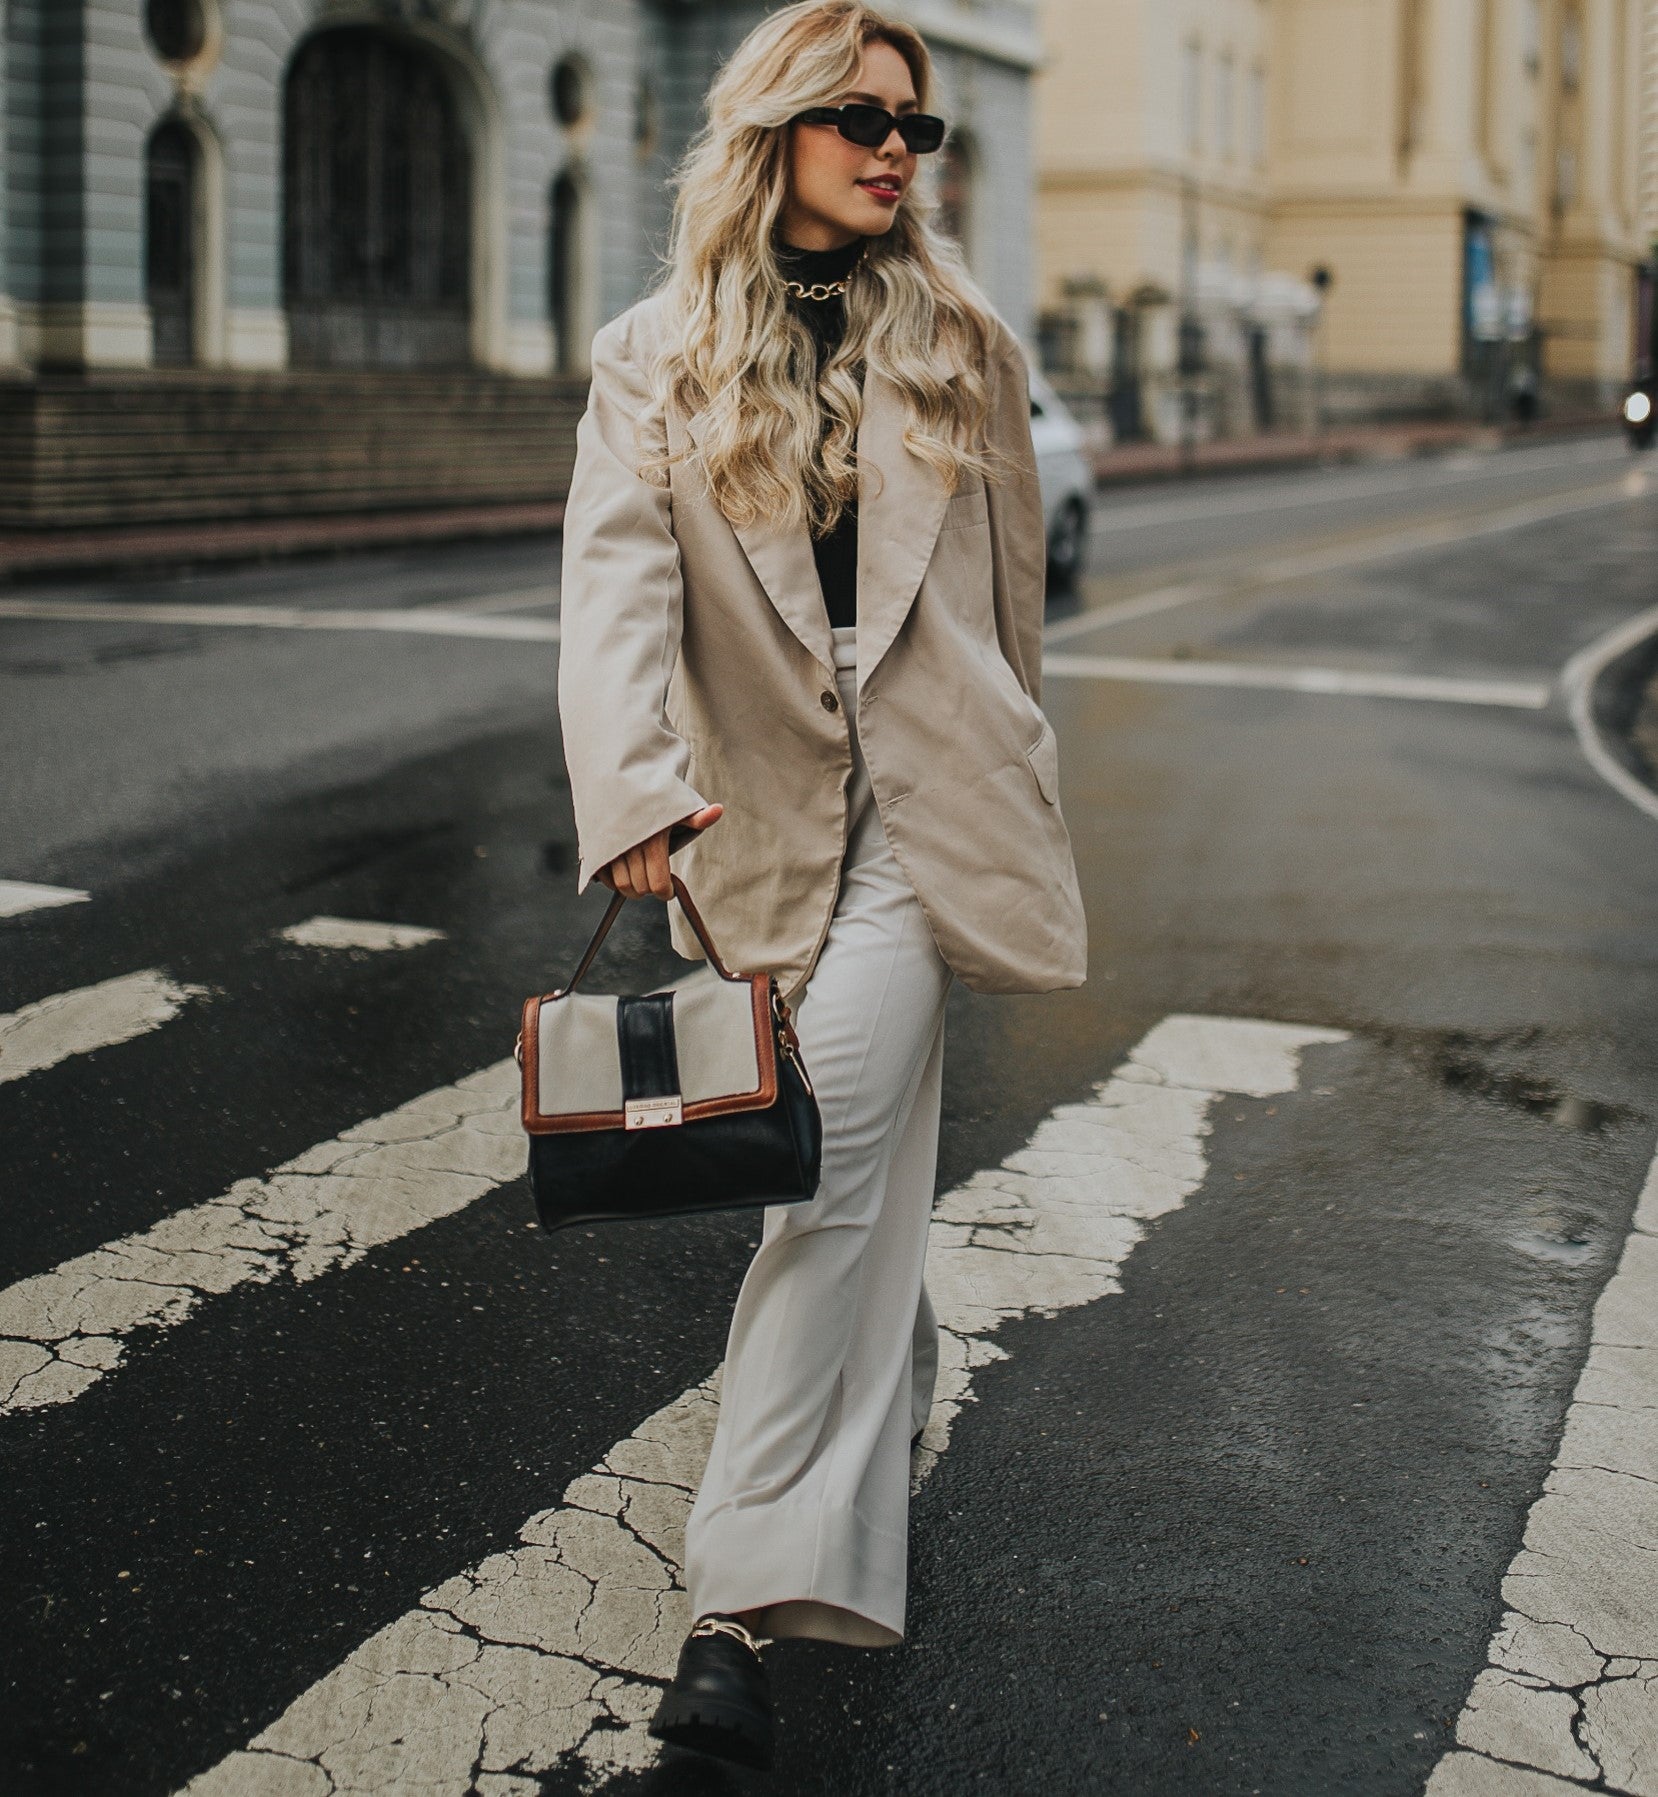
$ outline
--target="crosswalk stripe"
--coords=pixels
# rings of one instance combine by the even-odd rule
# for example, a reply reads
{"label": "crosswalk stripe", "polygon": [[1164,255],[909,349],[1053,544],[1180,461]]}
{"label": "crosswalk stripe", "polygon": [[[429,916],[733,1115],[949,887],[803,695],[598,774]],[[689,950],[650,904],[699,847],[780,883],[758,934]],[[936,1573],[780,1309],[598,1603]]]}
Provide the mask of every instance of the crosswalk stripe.
{"label": "crosswalk stripe", "polygon": [[37,909],[52,908],[87,902],[91,896],[85,891],[25,882],[0,881],[0,917],[18,916]]}
{"label": "crosswalk stripe", "polygon": [[283,939],[300,946],[330,949],[355,949],[376,952],[406,949],[445,939],[443,931],[429,927],[340,918],[326,915],[319,915],[276,932]]}
{"label": "crosswalk stripe", "polygon": [[1568,1410],[1561,1446],[1502,1588],[1507,1609],[1457,1724],[1458,1747],[1438,1761],[1425,1797],[1504,1797],[1523,1792],[1598,1790],[1633,1793],[1658,1791],[1658,1163],[1653,1160],[1620,1262],[1592,1313],[1590,1354]]}
{"label": "crosswalk stripe", "polygon": [[71,1057],[123,1043],[158,1028],[173,1018],[190,999],[207,995],[208,988],[175,982],[158,969],[148,969],[41,999],[9,1014],[0,1014],[0,1085],[41,1071]]}
{"label": "crosswalk stripe", "polygon": [[[680,1574],[684,1525],[714,1431],[720,1369],[651,1416],[564,1491],[562,1503],[527,1520],[516,1543],[426,1593],[418,1606],[371,1637],[248,1744],[187,1784],[184,1797],[310,1797],[341,1789],[386,1797],[417,1788],[429,1797],[478,1791],[534,1797],[541,1776],[570,1756],[599,1776],[648,1766],[656,1754],[645,1727],[690,1621]],[[1295,1089],[1302,1050],[1347,1039],[1343,1032],[1284,1023],[1173,1015],[1154,1028],[1086,1102],[1058,1106],[999,1168],[978,1173],[938,1202],[931,1226],[926,1280],[942,1327],[935,1407],[911,1466],[917,1489],[942,1453],[980,1367],[1008,1356],[993,1335],[1009,1319],[1058,1313],[1121,1290],[1117,1275],[1151,1220],[1179,1208],[1205,1179],[1209,1108],[1225,1094],[1267,1097]]]}
{"label": "crosswalk stripe", "polygon": [[210,1299],[246,1285],[290,1278],[301,1283],[355,1263],[373,1249],[460,1210],[523,1171],[526,1147],[513,1101],[520,1072],[510,1057],[318,1144],[263,1178],[239,1181],[221,1196],[0,1291],[0,1414],[72,1402],[123,1362],[127,1339],[137,1331],[178,1327]]}

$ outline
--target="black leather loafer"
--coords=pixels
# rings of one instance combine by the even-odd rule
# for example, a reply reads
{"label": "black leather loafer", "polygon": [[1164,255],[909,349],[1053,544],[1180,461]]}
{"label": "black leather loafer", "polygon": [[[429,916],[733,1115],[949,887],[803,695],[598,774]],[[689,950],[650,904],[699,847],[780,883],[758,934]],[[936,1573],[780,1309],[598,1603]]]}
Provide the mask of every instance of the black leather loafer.
{"label": "black leather loafer", "polygon": [[769,1770],[773,1759],[773,1713],[769,1679],[752,1633],[736,1618],[716,1614],[698,1618],[682,1646],[674,1681],[665,1691],[648,1729],[659,1740],[757,1769]]}

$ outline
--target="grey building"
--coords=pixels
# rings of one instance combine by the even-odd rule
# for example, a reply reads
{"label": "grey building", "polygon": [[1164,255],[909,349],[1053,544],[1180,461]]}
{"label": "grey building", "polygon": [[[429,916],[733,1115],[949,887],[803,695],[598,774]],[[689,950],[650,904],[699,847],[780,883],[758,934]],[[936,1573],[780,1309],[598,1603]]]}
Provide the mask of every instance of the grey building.
{"label": "grey building", "polygon": [[[765,7],[748,0],[6,0],[0,58],[0,415],[13,449],[0,463],[0,523],[188,514],[188,480],[113,510],[95,497],[100,419],[121,414],[129,450],[138,418],[187,461],[179,429],[209,448],[242,417],[269,434],[287,415],[323,441],[347,404],[359,433],[380,417],[387,474],[417,408],[431,478],[364,484],[359,454],[350,481],[316,503],[431,503],[443,466],[468,470],[460,497],[525,497],[524,444],[500,459],[481,447],[491,417],[570,421],[593,330],[639,294],[661,249],[670,201],[665,179],[693,128],[712,73]],[[1029,327],[1032,178],[1029,78],[1038,56],[1032,0],[898,0],[932,45],[954,137],[933,168],[977,274],[1016,330]],[[305,509],[298,485],[264,484],[258,504]],[[537,466],[535,491],[557,489],[559,455],[550,448]],[[65,474],[68,413],[81,454],[79,486]],[[248,426],[229,447],[252,482]],[[220,480],[206,516],[238,510]]]}

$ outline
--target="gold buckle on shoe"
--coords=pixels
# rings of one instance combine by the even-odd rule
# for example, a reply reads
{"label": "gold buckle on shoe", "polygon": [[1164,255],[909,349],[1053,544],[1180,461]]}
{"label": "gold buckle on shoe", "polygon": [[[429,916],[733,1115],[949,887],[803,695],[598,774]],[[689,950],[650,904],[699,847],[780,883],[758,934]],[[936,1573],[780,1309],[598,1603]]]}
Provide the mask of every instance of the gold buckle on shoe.
{"label": "gold buckle on shoe", "polygon": [[697,1620],[690,1631],[692,1637],[724,1634],[739,1640],[758,1657],[760,1650],[759,1642],[744,1625],[734,1619],[721,1616],[709,1615]]}

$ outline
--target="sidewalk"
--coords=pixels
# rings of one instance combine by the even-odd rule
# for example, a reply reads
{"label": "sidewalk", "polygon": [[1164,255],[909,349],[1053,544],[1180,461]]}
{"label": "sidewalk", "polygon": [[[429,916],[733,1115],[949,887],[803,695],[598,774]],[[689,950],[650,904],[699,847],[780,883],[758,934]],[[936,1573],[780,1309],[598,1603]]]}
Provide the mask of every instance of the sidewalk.
{"label": "sidewalk", "polygon": [[0,530],[0,584],[17,576],[145,568],[170,568],[219,562],[268,560],[292,555],[552,532],[563,523],[564,503],[552,501],[232,522],[172,523],[99,530]]}
{"label": "sidewalk", "polygon": [[1541,420],[1529,426],[1476,424],[1456,421],[1342,428],[1316,433],[1281,434],[1196,444],[1188,460],[1178,444],[1123,444],[1096,453],[1096,476],[1103,487],[1176,479],[1188,474],[1242,473],[1334,463],[1388,462],[1464,449],[1491,450],[1532,442],[1609,433],[1617,428],[1617,419],[1611,414]]}
{"label": "sidewalk", "polygon": [[[564,503],[553,501],[228,522],[174,523],[106,529],[0,530],[0,582],[19,577],[266,560],[295,555],[550,532],[562,525]],[[1098,480],[1104,488],[1173,480],[1188,474],[1243,473],[1338,463],[1383,462],[1462,449],[1494,450],[1510,444],[1611,431],[1616,420],[1591,417],[1539,423],[1528,428],[1480,426],[1454,422],[1335,430],[1314,434],[1278,435],[1196,445],[1188,462],[1178,444],[1133,444],[1102,451],[1095,457]]]}

